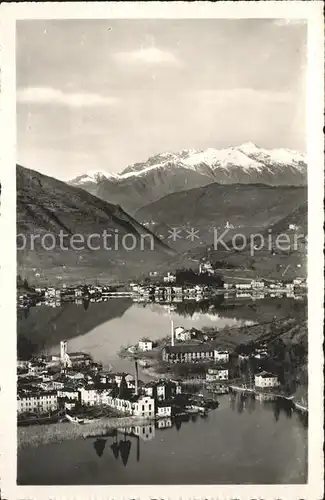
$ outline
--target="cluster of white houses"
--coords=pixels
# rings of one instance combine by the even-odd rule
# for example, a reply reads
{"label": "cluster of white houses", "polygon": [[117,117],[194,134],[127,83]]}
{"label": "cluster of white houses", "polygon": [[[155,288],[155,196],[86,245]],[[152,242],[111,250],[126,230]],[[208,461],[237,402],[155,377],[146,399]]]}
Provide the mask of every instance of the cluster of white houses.
{"label": "cluster of white houses", "polygon": [[119,412],[140,417],[166,417],[171,416],[172,411],[170,402],[176,395],[181,393],[181,385],[175,382],[163,380],[143,385],[139,394],[134,393],[135,385],[132,375],[118,374],[115,377],[118,387],[121,382],[122,378],[127,379],[128,386],[131,390],[130,397],[125,398],[113,396],[112,387],[102,385],[88,384],[75,388],[63,387],[54,391],[31,390],[18,392],[17,403],[17,410],[19,414],[24,413],[47,413],[52,412],[63,406],[67,409],[73,409],[77,402],[85,406],[107,406],[112,408]]}
{"label": "cluster of white houses", "polygon": [[[17,410],[18,414],[32,413],[43,414],[54,412],[63,406],[67,409],[73,409],[77,401],[86,406],[106,406],[116,410],[120,413],[139,417],[150,418],[160,418],[171,417],[172,413],[171,399],[176,395],[181,393],[181,385],[177,383],[169,381],[159,381],[146,384],[141,388],[141,394],[133,394],[129,398],[113,397],[111,388],[99,388],[92,385],[83,386],[77,389],[64,388],[54,391],[36,391],[35,389],[31,391],[18,393],[17,402]],[[277,388],[280,384],[278,376],[264,371],[255,375],[255,389],[264,389]],[[215,382],[228,380],[228,369],[224,367],[217,367],[213,368],[209,368],[206,375],[206,382]]]}
{"label": "cluster of white houses", "polygon": [[282,289],[285,291],[291,291],[297,288],[302,288],[306,287],[306,279],[298,277],[294,279],[293,278],[292,282],[284,283],[280,281],[269,283],[262,280],[253,280],[249,282],[239,283],[234,284],[232,283],[224,283],[223,287],[226,290],[236,289],[237,290],[257,290],[261,291],[265,289],[273,290],[277,290]]}
{"label": "cluster of white houses", "polygon": [[[137,370],[135,378],[129,374],[104,372],[99,369],[95,370],[95,376],[91,375],[89,370],[93,363],[90,355],[81,352],[69,353],[66,340],[60,342],[60,352],[33,362],[19,362],[18,367],[23,369],[24,374],[17,376],[22,383],[18,387],[17,408],[18,414],[31,413],[50,413],[60,408],[73,409],[77,402],[87,406],[108,406],[119,412],[140,417],[170,417],[172,413],[171,401],[182,392],[181,383],[166,379],[139,385]],[[175,327],[171,322],[171,344],[164,347],[162,351],[162,360],[168,363],[198,363],[207,362],[214,364],[208,368],[205,378],[208,383],[228,380],[229,351],[217,349],[213,343],[205,342],[185,343],[191,339],[191,332],[186,330],[182,327]],[[264,372],[255,375],[255,388],[264,388],[277,387],[279,384],[277,376]],[[152,349],[153,345],[151,339],[143,338],[138,343],[139,350],[148,351]],[[256,351],[255,355],[262,358],[267,355],[266,346],[262,345]],[[61,367],[58,373],[54,374],[51,368],[57,366]],[[125,390],[121,390],[122,379]],[[29,377],[35,381],[28,383]]]}
{"label": "cluster of white houses", "polygon": [[[168,380],[159,380],[153,383],[143,384],[140,389],[137,373],[135,379],[131,374],[97,371],[95,376],[89,375],[88,368],[92,358],[84,353],[68,353],[67,341],[61,341],[59,354],[50,356],[46,362],[40,360],[36,363],[28,362],[18,362],[18,367],[24,370],[24,374],[18,375],[19,386],[18,384],[17,408],[18,414],[29,413],[49,413],[61,408],[72,409],[78,403],[88,406],[108,406],[120,412],[135,416],[152,417],[171,416],[171,409],[170,400],[181,392],[181,384]],[[116,396],[116,387],[119,391],[123,379],[127,392],[127,398],[124,391],[124,397]],[[58,362],[61,367],[60,373],[52,374],[49,370],[52,366],[57,366]],[[80,366],[86,367],[84,371]],[[145,350],[149,347],[144,345]],[[29,382],[31,377],[33,381]]]}
{"label": "cluster of white houses", "polygon": [[88,285],[86,286],[80,285],[73,287],[69,287],[64,284],[59,288],[52,287],[44,288],[35,288],[35,292],[39,294],[44,294],[44,297],[48,299],[61,299],[62,297],[79,298],[85,295],[91,296],[95,296],[109,294],[111,293],[111,289],[107,286],[93,285]]}
{"label": "cluster of white houses", "polygon": [[120,412],[141,417],[154,417],[156,414],[155,399],[144,395],[135,395],[128,399],[121,398],[112,396],[111,390],[102,390],[91,387],[84,387],[80,389],[80,399],[81,403],[87,406],[108,406]]}
{"label": "cluster of white houses", "polygon": [[194,299],[201,298],[209,291],[209,287],[203,285],[181,286],[174,283],[174,275],[169,275],[164,280],[164,284],[160,285],[143,285],[134,283],[130,284],[130,288],[135,295],[134,297],[142,298],[144,300],[149,300],[173,302],[182,301],[185,299]]}

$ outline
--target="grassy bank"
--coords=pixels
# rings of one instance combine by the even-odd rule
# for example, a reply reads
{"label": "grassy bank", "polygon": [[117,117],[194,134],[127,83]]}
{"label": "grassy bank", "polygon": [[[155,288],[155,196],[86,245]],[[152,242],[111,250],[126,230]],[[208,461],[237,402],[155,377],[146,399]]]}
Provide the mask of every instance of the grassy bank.
{"label": "grassy bank", "polygon": [[100,419],[88,424],[80,425],[67,422],[52,424],[38,425],[26,427],[19,427],[17,431],[17,443],[18,449],[23,447],[38,446],[54,443],[59,443],[66,440],[72,440],[80,438],[85,438],[91,436],[102,435],[111,430],[123,427],[128,427],[138,425],[142,425],[148,421],[148,419],[139,417],[129,416],[123,417],[114,417]]}

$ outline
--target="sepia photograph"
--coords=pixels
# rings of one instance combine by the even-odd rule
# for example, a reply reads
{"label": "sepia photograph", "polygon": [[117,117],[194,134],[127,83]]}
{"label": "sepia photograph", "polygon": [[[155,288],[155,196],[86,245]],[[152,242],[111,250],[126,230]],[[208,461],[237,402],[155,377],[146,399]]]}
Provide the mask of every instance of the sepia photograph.
{"label": "sepia photograph", "polygon": [[[34,5],[31,15],[14,19],[13,91],[15,111],[15,166],[1,181],[4,212],[7,180],[13,179],[15,250],[12,281],[16,330],[11,332],[15,365],[5,369],[12,374],[12,411],[15,421],[15,480],[18,487],[91,486],[133,486],[128,493],[134,495],[138,486],[162,486],[196,485],[203,494],[203,487],[241,485],[296,486],[300,496],[313,483],[319,497],[322,472],[322,283],[323,214],[316,211],[322,204],[324,180],[321,141],[311,146],[312,132],[310,85],[312,30],[314,19],[322,26],[321,4],[303,7],[301,2],[286,15],[261,5],[254,16],[252,1],[240,6],[244,15],[197,14],[184,2],[167,16],[131,12],[120,5],[99,15],[77,15],[82,4],[69,4],[69,15],[50,16],[49,5]],[[321,74],[313,81],[321,88]],[[4,98],[7,84],[4,64]]]}

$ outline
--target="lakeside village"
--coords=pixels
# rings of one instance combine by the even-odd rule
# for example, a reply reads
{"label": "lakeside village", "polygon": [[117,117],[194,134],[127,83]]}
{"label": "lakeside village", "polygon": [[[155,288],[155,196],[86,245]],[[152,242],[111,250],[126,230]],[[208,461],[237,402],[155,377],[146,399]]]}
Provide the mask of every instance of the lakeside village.
{"label": "lakeside village", "polygon": [[298,277],[292,280],[274,281],[262,279],[243,280],[228,282],[224,282],[210,262],[204,262],[199,265],[198,273],[188,269],[180,269],[174,273],[168,272],[165,276],[161,276],[157,271],[150,272],[148,276],[138,283],[131,283],[115,285],[92,285],[80,284],[73,286],[69,286],[63,283],[61,287],[30,287],[27,281],[19,278],[17,303],[20,308],[28,308],[32,306],[43,306],[58,307],[64,302],[73,302],[78,305],[83,305],[85,300],[91,302],[99,302],[106,301],[113,297],[130,298],[135,302],[145,302],[174,303],[193,300],[199,301],[221,293],[225,299],[233,297],[256,300],[268,297],[272,298],[286,296],[300,301],[306,292],[307,284],[305,279]]}
{"label": "lakeside village", "polygon": [[[139,339],[138,345],[122,347],[119,356],[131,359],[135,368],[134,373],[113,373],[112,369],[106,370],[87,353],[68,353],[67,341],[61,341],[59,354],[50,356],[40,355],[28,360],[18,360],[18,423],[22,425],[69,420],[75,423],[88,423],[94,420],[125,415],[135,418],[153,419],[170,418],[191,413],[205,413],[218,406],[217,396],[230,390],[254,393],[258,398],[277,397],[293,398],[295,374],[282,372],[284,353],[281,344],[276,352],[267,343],[237,346],[232,352],[225,350],[218,340],[218,332],[201,332],[193,328],[189,330],[172,324],[171,333],[156,343],[148,339]],[[302,294],[306,287],[305,280],[298,278],[289,283],[270,283],[263,280],[256,280],[245,283],[225,283],[216,275],[208,262],[200,265],[198,273],[188,270],[180,270],[173,274],[169,273],[161,280],[155,273],[140,283],[128,284],[128,289],[109,286],[83,286],[55,288],[32,288],[23,282],[24,295],[18,295],[18,305],[24,307],[56,304],[66,300],[85,301],[107,300],[111,297],[130,297],[135,301],[156,301],[170,303],[174,301],[199,300],[224,292],[254,297],[268,293]],[[144,384],[138,377],[138,365],[153,381]],[[307,403],[300,397],[299,402],[293,401],[293,405],[307,412]],[[303,360],[304,353],[296,352],[296,358]]]}
{"label": "lakeside village", "polygon": [[[51,355],[39,355],[27,361],[18,359],[17,376],[17,401],[18,425],[26,425],[69,421],[73,424],[89,424],[100,421],[104,424],[114,418],[129,417],[128,423],[151,420],[156,422],[158,428],[170,427],[175,419],[194,414],[199,414],[203,417],[218,407],[218,396],[231,392],[252,393],[259,401],[279,398],[286,399],[294,407],[302,411],[308,411],[306,402],[294,401],[288,390],[287,381],[281,374],[264,370],[273,364],[271,354],[266,344],[256,345],[248,351],[244,349],[231,352],[219,349],[217,335],[200,333],[194,329],[188,330],[180,326],[175,327],[171,321],[171,335],[155,343],[147,338],[140,339],[137,345],[123,347],[118,355],[131,359],[134,363],[134,375],[129,373],[114,373],[111,368],[104,370],[101,364],[94,361],[88,353],[80,352],[68,352],[68,341],[60,341],[60,353]],[[153,379],[146,383],[140,380],[138,374],[138,366]]]}

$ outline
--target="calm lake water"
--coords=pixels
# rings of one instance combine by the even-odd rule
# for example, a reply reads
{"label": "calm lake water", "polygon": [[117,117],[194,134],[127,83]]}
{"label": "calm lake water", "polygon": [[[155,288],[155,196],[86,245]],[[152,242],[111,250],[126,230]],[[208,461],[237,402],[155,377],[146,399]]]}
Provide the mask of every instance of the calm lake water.
{"label": "calm lake water", "polygon": [[[223,328],[225,326],[239,326],[252,323],[251,321],[247,321],[222,317],[218,314],[194,312],[192,316],[181,316],[165,307],[158,304],[133,304],[124,314],[121,318],[114,318],[96,327],[85,335],[81,335],[69,340],[69,349],[72,351],[84,351],[91,354],[96,361],[102,362],[104,366],[111,363],[117,371],[124,370],[130,370],[133,374],[134,368],[134,364],[128,360],[121,359],[116,355],[122,345],[132,344],[136,344],[142,336],[147,336],[153,340],[157,340],[171,334],[171,320],[173,320],[175,326],[180,325],[190,328],[194,327],[199,329],[203,327]],[[46,350],[51,353],[58,351],[58,345]],[[142,371],[142,378],[146,377]]]}
{"label": "calm lake water", "polygon": [[[200,417],[175,424],[170,428],[161,430],[152,428],[149,439],[138,439],[134,436],[119,435],[105,439],[88,438],[23,449],[18,452],[18,484],[44,485],[51,484],[182,484],[304,483],[307,479],[307,423],[298,413],[293,412],[279,401],[260,402],[249,396],[229,394],[219,397],[220,405],[204,419]],[[86,307],[69,304],[53,309],[42,306],[32,309],[26,314],[20,314],[18,334],[25,344],[33,342],[34,348],[57,353],[60,340],[67,338],[70,351],[85,351],[104,364],[113,363],[114,369],[133,371],[133,364],[116,356],[121,345],[137,342],[142,335],[157,339],[169,334],[171,317],[176,325],[195,328],[235,326],[257,321],[259,312],[266,318],[287,314],[291,307],[293,313],[300,313],[304,306],[296,304],[294,300],[287,302],[282,299],[280,308],[277,301],[261,302],[250,311],[251,304],[240,304],[235,307],[211,306],[201,308],[196,305],[180,311],[171,311],[157,304],[136,304],[124,299],[115,299],[106,303],[90,303]],[[115,440],[124,442],[125,455],[115,457],[113,452]]]}

